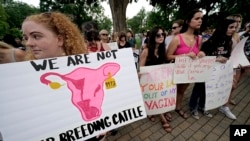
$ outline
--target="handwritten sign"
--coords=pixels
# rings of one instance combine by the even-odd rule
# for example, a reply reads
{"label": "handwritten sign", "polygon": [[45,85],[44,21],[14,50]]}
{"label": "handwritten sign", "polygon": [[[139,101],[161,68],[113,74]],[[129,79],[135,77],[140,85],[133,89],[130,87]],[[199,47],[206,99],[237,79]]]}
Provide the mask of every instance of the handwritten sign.
{"label": "handwritten sign", "polygon": [[158,65],[141,67],[140,69],[140,73],[142,74],[140,79],[140,83],[144,100],[144,104],[146,109],[147,115],[152,115],[159,114],[174,110],[176,105],[176,86],[173,82],[173,71],[174,65],[172,64],[165,64],[163,65]]}
{"label": "handwritten sign", "polygon": [[6,64],[0,65],[1,78],[0,81],[0,87],[1,91],[0,96],[0,130],[4,141],[57,141],[84,140],[115,128],[128,124],[146,117],[146,113],[143,100],[141,95],[141,91],[136,68],[130,66],[134,65],[134,59],[132,49],[125,49],[121,50],[114,50],[102,52],[69,56],[16,63]]}
{"label": "handwritten sign", "polygon": [[185,56],[181,56],[183,57],[176,57],[175,61],[174,76],[174,82],[175,84],[184,83],[203,82],[208,79],[209,75],[212,71],[212,66],[216,59],[216,57],[214,56],[208,56],[200,58],[198,58],[194,60],[189,57]]}
{"label": "handwritten sign", "polygon": [[212,74],[210,75],[210,79],[205,83],[206,85],[206,99],[205,110],[210,110],[218,107],[223,105],[227,102],[231,91],[233,80],[233,67],[231,62],[229,61],[228,60],[226,64],[222,64],[217,62],[214,64]]}
{"label": "handwritten sign", "polygon": [[244,48],[246,41],[249,37],[246,37],[242,39],[234,48],[231,54],[230,60],[233,64],[233,67],[236,68],[240,65],[243,66],[250,66],[250,64],[244,52]]}
{"label": "handwritten sign", "polygon": [[110,42],[112,43],[108,43],[108,45],[111,49],[112,50],[117,50],[118,49],[118,45],[117,42]]}

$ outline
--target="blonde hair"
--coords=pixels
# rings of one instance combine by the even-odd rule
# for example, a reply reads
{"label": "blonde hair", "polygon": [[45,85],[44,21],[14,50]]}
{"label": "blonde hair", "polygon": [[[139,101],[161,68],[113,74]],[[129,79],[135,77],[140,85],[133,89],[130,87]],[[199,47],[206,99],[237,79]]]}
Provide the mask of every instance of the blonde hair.
{"label": "blonde hair", "polygon": [[238,25],[237,30],[238,32],[239,30],[240,29],[242,24],[242,20],[243,18],[241,14],[233,14],[226,17],[226,19],[228,19],[235,20],[235,22],[237,18],[240,18],[240,23],[237,22],[237,27]]}
{"label": "blonde hair", "polygon": [[[42,13],[29,16],[23,21],[23,23],[27,21],[33,21],[37,23],[42,25],[52,32],[63,37],[64,42],[62,47],[63,51],[64,49],[65,55],[72,55],[79,54],[88,53],[85,42],[84,43],[84,38],[81,33],[77,26],[70,20],[70,18],[63,14],[58,12],[49,12],[45,13]],[[35,59],[33,55],[32,55],[30,51],[28,51],[27,54],[26,59],[31,60],[31,59]]]}

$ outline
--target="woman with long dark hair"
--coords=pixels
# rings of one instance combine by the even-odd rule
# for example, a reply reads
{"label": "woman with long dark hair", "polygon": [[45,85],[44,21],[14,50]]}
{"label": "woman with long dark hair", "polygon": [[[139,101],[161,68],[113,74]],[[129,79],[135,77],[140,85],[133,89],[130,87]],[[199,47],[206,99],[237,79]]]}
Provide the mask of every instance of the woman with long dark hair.
{"label": "woman with long dark hair", "polygon": [[[139,65],[142,66],[146,66],[157,65],[166,63],[165,48],[165,44],[164,42],[166,35],[163,28],[158,26],[156,27],[154,27],[150,32],[147,45],[146,45],[141,54],[140,59]],[[172,129],[167,120],[164,116],[164,114],[160,114],[160,116],[161,122],[163,127],[166,132],[171,132],[172,130]],[[154,116],[148,116],[148,117],[151,121],[155,121]]]}
{"label": "woman with long dark hair", "polygon": [[[196,59],[196,57],[202,57],[205,55],[204,53],[199,51],[202,42],[202,38],[199,35],[199,30],[201,26],[202,22],[203,15],[201,11],[197,9],[196,9],[189,12],[184,20],[184,23],[180,32],[180,34],[176,35],[172,40],[169,45],[167,52],[167,57],[168,61],[172,61],[175,60],[175,57],[182,56],[188,56],[193,59]],[[186,84],[177,84],[177,96],[176,107],[175,111],[182,117],[185,119],[189,117],[187,115],[182,109],[181,103],[184,96],[184,94],[189,85],[189,83],[184,83]]]}
{"label": "woman with long dark hair", "polygon": [[[222,63],[226,63],[230,56],[231,56],[232,46],[233,45],[232,38],[233,35],[236,30],[236,24],[235,20],[228,19],[224,19],[217,27],[215,31],[211,37],[205,42],[203,44],[201,48],[201,52],[202,50],[206,55],[207,56],[217,56],[216,61]],[[195,83],[195,85],[193,89],[192,95],[191,95],[189,104],[192,115],[194,118],[199,119],[198,112],[199,109],[205,116],[212,117],[212,115],[206,111],[204,110],[205,104],[205,83]],[[225,114],[228,118],[232,119],[236,119],[235,115],[231,113],[231,112],[228,106],[228,103],[224,104],[226,105],[220,107],[219,110],[220,111]]]}

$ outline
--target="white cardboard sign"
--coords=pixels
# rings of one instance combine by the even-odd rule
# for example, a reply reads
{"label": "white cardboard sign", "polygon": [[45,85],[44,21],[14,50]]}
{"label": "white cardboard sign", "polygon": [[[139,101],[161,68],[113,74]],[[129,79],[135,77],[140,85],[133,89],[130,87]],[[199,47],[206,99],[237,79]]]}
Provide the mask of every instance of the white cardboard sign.
{"label": "white cardboard sign", "polygon": [[134,66],[134,59],[132,49],[125,49],[121,50],[114,50],[96,53],[84,54],[40,60],[6,64],[0,65],[0,69],[1,75],[0,84],[0,130],[4,141],[47,141],[84,140],[115,128],[128,124],[146,117],[146,113],[143,101],[139,82],[136,69]]}
{"label": "white cardboard sign", "polygon": [[181,56],[183,57],[176,57],[175,61],[174,76],[174,82],[175,84],[184,83],[204,82],[208,79],[212,71],[212,67],[216,59],[216,57],[214,56],[207,56],[200,58],[194,59],[194,60],[189,57],[185,56]]}
{"label": "white cardboard sign", "polygon": [[225,104],[228,100],[231,92],[233,80],[233,67],[231,62],[229,61],[228,60],[226,64],[224,64],[216,62],[213,67],[213,71],[211,75],[210,74],[210,79],[205,83],[206,85],[206,99],[205,110],[209,110],[214,109]]}
{"label": "white cardboard sign", "polygon": [[140,78],[140,83],[144,100],[144,104],[147,112],[147,115],[152,115],[159,114],[174,110],[176,106],[176,93],[177,91],[176,86],[173,82],[173,78],[174,64],[165,64],[161,65],[157,65],[151,66],[140,67],[140,73],[142,74]]}

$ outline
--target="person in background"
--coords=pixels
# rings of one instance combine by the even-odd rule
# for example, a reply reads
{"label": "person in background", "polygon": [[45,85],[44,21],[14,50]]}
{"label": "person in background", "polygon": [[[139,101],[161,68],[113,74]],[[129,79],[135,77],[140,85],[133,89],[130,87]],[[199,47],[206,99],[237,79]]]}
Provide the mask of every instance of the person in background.
{"label": "person in background", "polygon": [[[174,37],[173,38],[169,45],[167,52],[166,59],[171,62],[173,62],[177,56],[187,56],[193,59],[196,59],[197,57],[201,57],[205,56],[204,52],[199,52],[202,41],[202,39],[199,35],[199,30],[201,26],[203,15],[201,10],[196,9],[191,11],[190,11],[184,21],[184,23],[180,32],[181,33]],[[190,84],[187,83],[183,84],[177,84],[177,93],[176,108],[175,110],[179,115],[185,119],[189,117],[188,116],[182,109],[182,105],[181,105],[184,95],[185,92],[189,85]]]}
{"label": "person in background", "polygon": [[[207,56],[217,56],[216,61],[222,63],[226,63],[229,58],[231,54],[232,48],[232,37],[234,33],[236,30],[236,23],[234,20],[226,19],[219,24],[217,26],[214,33],[212,35],[208,40],[204,42],[201,48],[201,52],[202,50],[206,55]],[[192,115],[195,119],[199,119],[199,117],[198,110],[202,112],[205,116],[210,117],[212,117],[212,113],[211,115],[208,111],[205,111],[205,92],[206,94],[205,87],[205,83],[195,83],[192,93],[190,98],[189,105]],[[219,108],[219,110],[231,119],[236,119],[236,118],[231,112],[228,106],[228,104],[225,104],[225,105]]]}
{"label": "person in background", "polygon": [[250,21],[249,21],[245,23],[244,30],[240,32],[239,33],[240,39],[242,39],[245,33],[247,33],[247,35],[250,30]]}
{"label": "person in background", "polygon": [[102,43],[109,43],[109,34],[107,30],[103,29],[99,32],[100,38]]}
{"label": "person in background", "polygon": [[124,32],[120,32],[118,38],[118,48],[120,49],[124,48],[128,48],[131,47],[130,43],[126,41],[126,33]]}
{"label": "person in background", "polygon": [[111,35],[110,43],[114,42],[118,42],[119,38],[118,40],[118,32],[113,32]]}
{"label": "person in background", "polygon": [[211,37],[212,33],[212,29],[208,27],[207,27],[203,33],[202,34],[202,42],[205,42],[206,41]]}
{"label": "person in background", "polygon": [[142,44],[141,51],[139,52],[143,52],[142,51],[147,45],[149,39],[150,31],[148,30],[146,34],[146,36],[143,41]]}
{"label": "person in background", "polygon": [[145,40],[147,37],[147,33],[144,29],[142,32],[141,41],[141,49],[143,45]]}
{"label": "person in background", "polygon": [[240,37],[238,33],[241,27],[242,21],[242,15],[238,14],[233,14],[226,17],[228,19],[235,20],[236,24],[237,24],[235,33],[233,35],[233,39],[232,37],[233,43],[233,47],[232,45],[233,48],[239,43],[240,39]]}
{"label": "person in background", "polygon": [[[233,35],[232,38],[233,43],[232,46],[233,50],[240,41],[240,37],[239,33],[238,33],[242,23],[242,15],[238,14],[233,14],[226,17],[226,19],[228,19],[235,20],[236,24],[236,30]],[[238,68],[234,68],[234,74],[233,83],[234,81],[232,91],[233,92],[235,88],[236,90],[237,85],[239,82],[243,72],[244,72],[244,68],[243,68],[240,66],[236,67]],[[231,93],[230,99],[229,103],[233,105],[236,105],[236,101],[234,100],[232,94],[234,93]]]}
{"label": "person in background", "polygon": [[88,21],[84,23],[81,25],[81,30],[84,35],[85,36],[88,31],[93,30],[98,30],[98,25],[96,21]]}
{"label": "person in background", "polygon": [[101,42],[99,33],[97,33],[99,32],[95,30],[91,30],[87,32],[86,35],[87,43],[87,47],[89,52],[98,52],[102,51],[111,50],[107,43]]}
{"label": "person in background", "polygon": [[[162,64],[166,63],[165,45],[164,40],[166,35],[162,27],[154,27],[151,31],[149,37],[148,43],[143,50],[140,56],[139,62],[139,66],[149,66]],[[160,114],[160,117],[163,129],[167,132],[171,132],[172,130],[171,126],[169,125],[168,121],[165,117],[164,114]],[[154,115],[152,115],[150,116],[147,117],[152,121],[155,121]]]}
{"label": "person in background", "polygon": [[129,42],[129,43],[133,49],[136,49],[136,41],[133,33],[132,30],[127,30],[126,37],[126,41]]}
{"label": "person in background", "polygon": [[26,52],[20,49],[16,48],[15,48],[12,46],[4,42],[0,41],[0,64],[8,63],[17,62],[24,61],[25,53]]}
{"label": "person in background", "polygon": [[[248,38],[245,43],[244,48],[244,52],[249,62],[250,62],[250,22],[247,27],[248,29],[242,36],[242,38]],[[243,74],[245,74],[247,70],[248,73],[250,69],[248,68],[250,67],[246,67],[242,75],[241,76],[242,78]]]}
{"label": "person in background", "polygon": [[182,28],[182,26],[184,22],[182,19],[178,19],[174,21],[172,25],[172,30],[171,35],[167,36],[165,40],[166,50],[168,49],[169,44],[175,35],[179,34]]}

